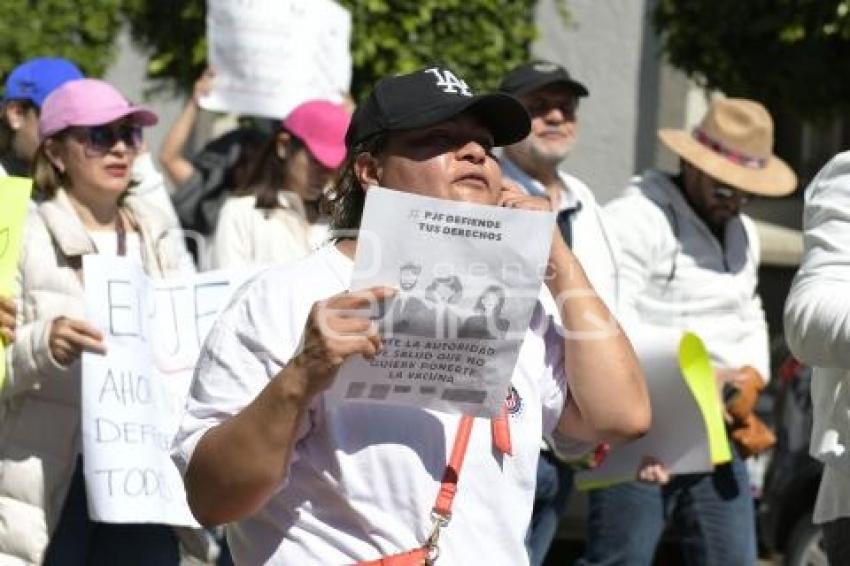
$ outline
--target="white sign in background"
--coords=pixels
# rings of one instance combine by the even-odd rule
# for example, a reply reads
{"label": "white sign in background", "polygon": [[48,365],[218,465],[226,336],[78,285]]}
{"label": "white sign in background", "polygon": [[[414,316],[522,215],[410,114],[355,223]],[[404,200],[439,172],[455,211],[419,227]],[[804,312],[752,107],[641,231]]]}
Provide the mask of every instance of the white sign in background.
{"label": "white sign in background", "polygon": [[613,447],[599,467],[577,472],[575,476],[576,485],[581,489],[607,486],[623,482],[635,480],[645,457],[651,457],[665,465],[671,474],[705,473],[714,470],[706,424],[694,395],[688,386],[680,366],[679,345],[682,333],[678,330],[646,325],[630,329],[629,336],[646,377],[652,410],[652,422],[649,431],[639,439]]}
{"label": "white sign in background", "polygon": [[198,526],[188,507],[181,477],[170,458],[170,444],[178,426],[200,348],[216,317],[245,276],[222,271],[164,280],[150,279],[138,264],[124,258],[93,255],[84,257],[84,268],[87,320],[103,332],[107,351],[106,356],[84,353],[82,357],[82,422],[84,469],[91,519],[110,523],[147,522],[188,526]]}
{"label": "white sign in background", "polygon": [[207,35],[209,46],[208,60],[216,73],[212,93],[200,101],[204,109],[282,119],[299,103],[313,99],[324,99],[339,102],[350,89],[352,66],[350,51],[351,17],[348,11],[331,0],[208,0]]}
{"label": "white sign in background", "polygon": [[554,213],[529,211],[425,197],[405,192],[373,187],[368,192],[359,234],[351,289],[383,285],[399,288],[399,293],[376,315],[383,340],[382,349],[373,361],[354,355],[345,362],[327,395],[334,402],[370,402],[409,405],[448,412],[491,417],[498,415],[505,400],[518,355],[540,294],[554,229]]}

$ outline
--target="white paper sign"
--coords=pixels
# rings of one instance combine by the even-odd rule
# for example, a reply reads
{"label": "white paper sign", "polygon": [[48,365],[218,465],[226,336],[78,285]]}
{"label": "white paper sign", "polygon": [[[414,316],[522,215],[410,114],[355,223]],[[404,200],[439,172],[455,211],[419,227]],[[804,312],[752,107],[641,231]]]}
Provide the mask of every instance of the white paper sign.
{"label": "white paper sign", "polygon": [[200,348],[218,313],[246,275],[221,271],[165,280],[149,279],[138,264],[124,258],[89,255],[84,257],[84,278],[88,321],[103,332],[107,351],[106,356],[84,353],[82,357],[82,424],[84,467],[90,516],[93,520],[113,523],[148,522],[176,525],[198,526],[188,508],[182,480],[169,455],[171,441],[177,429]]}
{"label": "white paper sign", "polygon": [[507,395],[510,379],[540,291],[554,228],[554,214],[449,201],[374,187],[368,191],[356,252],[352,290],[384,284],[400,290],[392,300],[373,310],[383,337],[382,351],[373,361],[355,355],[344,364],[328,395],[333,402],[377,402],[425,407],[441,411],[493,417],[498,414]]}
{"label": "white paper sign", "polygon": [[713,470],[708,431],[697,401],[688,386],[680,368],[679,346],[682,332],[647,326],[628,332],[646,377],[652,411],[652,422],[649,431],[639,439],[613,448],[598,468],[577,472],[575,482],[580,489],[599,487],[636,479],[638,470],[645,456],[653,457],[665,465],[672,474],[709,472]]}
{"label": "white paper sign", "polygon": [[212,92],[200,102],[205,109],[282,119],[299,103],[312,99],[339,101],[350,88],[352,65],[350,51],[351,17],[348,11],[331,0],[208,0],[207,26],[209,47],[208,59],[216,74]]}

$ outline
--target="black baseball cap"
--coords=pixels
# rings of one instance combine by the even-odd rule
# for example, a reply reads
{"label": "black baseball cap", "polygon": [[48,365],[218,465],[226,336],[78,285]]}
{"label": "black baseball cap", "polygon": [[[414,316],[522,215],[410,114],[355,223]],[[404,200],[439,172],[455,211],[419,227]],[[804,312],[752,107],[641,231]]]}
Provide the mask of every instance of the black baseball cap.
{"label": "black baseball cap", "polygon": [[510,145],[524,139],[530,131],[530,117],[521,102],[513,96],[503,93],[474,94],[469,86],[453,71],[443,66],[431,66],[408,74],[384,78],[377,83],[365,102],[358,105],[346,134],[346,144],[349,150],[356,145],[382,132],[409,130],[428,127],[468,111],[477,116],[492,134],[496,146]]}
{"label": "black baseball cap", "polygon": [[575,96],[580,97],[588,96],[589,92],[583,84],[573,79],[564,67],[553,62],[544,60],[535,60],[516,67],[506,75],[500,85],[499,90],[516,96],[521,96],[539,88],[553,84],[561,84],[571,90]]}

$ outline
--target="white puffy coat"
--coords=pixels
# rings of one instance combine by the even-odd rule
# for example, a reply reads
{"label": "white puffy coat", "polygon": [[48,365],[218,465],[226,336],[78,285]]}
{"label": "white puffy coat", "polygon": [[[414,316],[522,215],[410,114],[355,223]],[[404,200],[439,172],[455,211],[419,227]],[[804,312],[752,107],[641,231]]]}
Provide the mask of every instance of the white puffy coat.
{"label": "white puffy coat", "polygon": [[850,516],[850,291],[850,174],[850,151],[836,155],[820,172],[806,189],[804,215],[804,256],[788,297],[785,309],[785,330],[788,343],[794,355],[808,364],[815,366],[811,388],[814,421],[810,449],[811,455],[824,462],[826,466],[815,511],[816,523]]}
{"label": "white puffy coat", "polygon": [[757,273],[760,251],[758,238],[752,220],[741,213],[726,222],[723,247],[687,202],[681,191],[667,175],[650,169],[634,179],[621,197],[608,203],[604,209],[610,229],[615,233],[619,242],[619,316],[628,329],[631,324],[650,325],[696,333],[703,340],[716,368],[738,368],[744,365],[752,365],[767,379],[769,375],[769,359],[767,325],[760,298],[756,293]]}
{"label": "white puffy coat", "polygon": [[[98,252],[62,189],[54,198],[41,204],[27,218],[16,286],[19,318],[16,339],[7,352],[7,375],[0,391],[0,563],[40,564],[51,533],[59,518],[80,448],[80,362],[65,368],[53,359],[47,344],[52,320],[59,316],[84,318],[84,299],[81,275],[82,256]],[[179,231],[171,230],[159,211],[131,195],[122,204],[140,231],[144,268],[150,275],[159,276],[192,273],[193,267]]]}

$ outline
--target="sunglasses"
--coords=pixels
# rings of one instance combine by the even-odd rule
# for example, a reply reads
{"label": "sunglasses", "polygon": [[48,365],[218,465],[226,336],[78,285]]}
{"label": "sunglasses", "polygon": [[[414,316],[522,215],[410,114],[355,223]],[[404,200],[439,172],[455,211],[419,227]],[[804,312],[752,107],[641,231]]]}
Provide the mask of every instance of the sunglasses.
{"label": "sunglasses", "polygon": [[556,109],[560,111],[566,118],[574,118],[579,103],[575,97],[570,96],[568,97],[532,97],[524,101],[527,110],[532,117],[538,117],[548,114],[551,110]]}
{"label": "sunglasses", "polygon": [[725,185],[716,185],[713,191],[714,198],[721,201],[730,200],[734,199],[737,196],[740,203],[743,204],[747,203],[751,198],[748,194]]}
{"label": "sunglasses", "polygon": [[75,132],[78,140],[82,142],[88,156],[100,156],[109,152],[119,141],[123,141],[128,149],[135,151],[140,150],[143,140],[142,127],[138,125],[122,124],[117,126],[106,125],[76,128]]}

